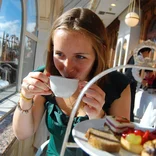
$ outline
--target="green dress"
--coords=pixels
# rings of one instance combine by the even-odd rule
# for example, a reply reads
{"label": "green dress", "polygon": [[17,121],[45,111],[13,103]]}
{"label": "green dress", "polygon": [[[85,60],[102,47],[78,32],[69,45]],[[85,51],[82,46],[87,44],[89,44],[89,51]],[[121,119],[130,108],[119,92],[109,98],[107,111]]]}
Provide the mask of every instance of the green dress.
{"label": "green dress", "polygon": [[[48,145],[47,154],[47,156],[59,156],[62,147],[63,139],[66,131],[68,120],[69,122],[69,116],[68,116],[62,112],[62,111],[58,106],[54,96],[50,95],[51,96],[44,96],[46,100],[45,104],[46,116],[46,124],[48,129],[50,133],[50,141]],[[114,100],[120,98],[122,91],[126,88],[129,83],[128,77],[127,79],[126,76],[116,71],[115,72],[109,73],[108,76],[109,81],[106,83],[105,84],[103,88],[102,88],[106,94],[104,107],[103,108],[103,109],[108,115],[108,111],[112,104]],[[87,154],[79,148],[66,148],[65,155],[66,156],[86,156],[89,154]],[[88,120],[88,116],[83,116],[85,117],[75,117],[73,123],[72,128],[78,123],[85,120]],[[71,132],[69,138],[68,142],[74,142]],[[35,71],[39,71],[43,72],[44,68],[45,67],[42,67],[39,69]]]}
{"label": "green dress", "polygon": [[[67,125],[69,118],[68,116],[64,114],[58,106],[56,102],[55,97],[50,96],[46,96],[47,103],[46,101],[45,106],[45,107],[47,111],[46,117],[46,121],[47,127],[50,133],[50,141],[48,145],[47,156],[57,156],[61,155],[58,153],[60,153],[63,141],[67,126]],[[65,156],[87,156],[87,154],[83,152],[80,148],[66,148]],[[86,116],[82,117],[76,117],[74,118],[72,128],[78,123],[82,121],[86,120],[89,118]],[[69,141],[70,142],[74,142],[73,138],[70,132]]]}

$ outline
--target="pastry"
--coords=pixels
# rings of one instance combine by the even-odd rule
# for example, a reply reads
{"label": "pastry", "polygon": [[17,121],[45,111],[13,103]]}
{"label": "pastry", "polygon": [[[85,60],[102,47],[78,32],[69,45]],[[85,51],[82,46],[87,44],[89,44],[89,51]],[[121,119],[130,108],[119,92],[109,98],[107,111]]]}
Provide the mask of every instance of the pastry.
{"label": "pastry", "polygon": [[134,128],[134,124],[130,122],[127,118],[116,116],[106,116],[106,122],[105,122],[110,128],[114,133],[121,133],[129,128]]}
{"label": "pastry", "polygon": [[102,150],[113,153],[114,152],[119,152],[121,145],[120,146],[120,141],[112,134],[98,130],[97,129],[89,128],[87,132],[86,133],[85,137],[88,139],[88,143],[94,147],[99,149]]}
{"label": "pastry", "polygon": [[155,140],[145,142],[143,146],[143,149],[141,153],[141,156],[156,156],[156,139],[153,139]]}

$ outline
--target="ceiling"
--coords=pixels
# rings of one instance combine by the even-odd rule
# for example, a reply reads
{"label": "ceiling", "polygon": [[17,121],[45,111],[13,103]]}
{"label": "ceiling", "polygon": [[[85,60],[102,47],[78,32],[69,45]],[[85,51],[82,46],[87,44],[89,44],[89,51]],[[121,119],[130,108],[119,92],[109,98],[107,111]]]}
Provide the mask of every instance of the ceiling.
{"label": "ceiling", "polygon": [[[126,9],[129,4],[129,0],[100,0],[100,2],[95,12],[98,14],[103,21],[106,27],[115,19]],[[114,7],[111,6],[111,4],[116,4],[116,6]]]}
{"label": "ceiling", "polygon": [[[126,9],[129,4],[130,0],[92,0],[92,7],[90,4],[91,0],[64,0],[64,12],[74,7],[83,7],[90,8],[90,7],[94,10],[96,14],[98,14],[100,18],[101,18],[104,23],[106,27],[115,19]],[[117,5],[115,7],[111,6],[112,3]]]}

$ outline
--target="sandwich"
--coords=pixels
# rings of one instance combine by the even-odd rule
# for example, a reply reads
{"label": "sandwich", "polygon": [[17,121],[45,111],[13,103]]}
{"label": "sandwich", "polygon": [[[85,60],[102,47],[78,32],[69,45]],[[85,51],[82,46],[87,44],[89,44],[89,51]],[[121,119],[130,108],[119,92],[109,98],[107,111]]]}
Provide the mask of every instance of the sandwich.
{"label": "sandwich", "polygon": [[106,120],[105,124],[115,133],[121,134],[123,132],[129,128],[134,128],[134,124],[130,122],[127,118],[123,117],[115,116],[106,116]]}
{"label": "sandwich", "polygon": [[86,133],[85,136],[88,140],[88,143],[94,147],[98,149],[103,150],[108,152],[113,153],[119,152],[120,148],[121,147],[120,142],[114,135],[107,132],[101,131],[93,128],[89,128]]}

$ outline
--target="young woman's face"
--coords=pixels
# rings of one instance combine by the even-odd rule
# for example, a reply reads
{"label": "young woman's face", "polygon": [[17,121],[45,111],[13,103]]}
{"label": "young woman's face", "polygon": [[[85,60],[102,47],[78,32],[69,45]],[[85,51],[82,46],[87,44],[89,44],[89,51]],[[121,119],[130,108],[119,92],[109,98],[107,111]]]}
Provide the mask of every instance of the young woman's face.
{"label": "young woman's face", "polygon": [[56,67],[59,72],[63,77],[72,78],[76,78],[80,80],[87,80],[87,77],[91,70],[93,66],[95,59],[95,53],[92,47],[92,43],[91,40],[84,35],[78,32],[74,31],[70,31],[62,29],[60,29],[55,31],[53,39],[54,49],[53,60],[54,58],[54,63]]}

